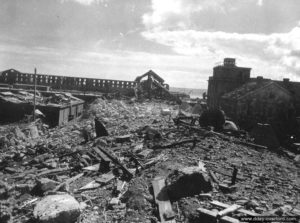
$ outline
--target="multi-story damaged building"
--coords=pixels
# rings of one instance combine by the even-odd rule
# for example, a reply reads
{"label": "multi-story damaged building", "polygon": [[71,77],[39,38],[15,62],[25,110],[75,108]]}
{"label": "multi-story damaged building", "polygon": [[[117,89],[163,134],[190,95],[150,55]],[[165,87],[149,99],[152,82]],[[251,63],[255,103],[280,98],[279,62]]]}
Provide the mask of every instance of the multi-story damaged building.
{"label": "multi-story damaged building", "polygon": [[[165,83],[164,79],[151,70],[142,75],[137,77],[135,81],[115,80],[108,79],[92,78],[68,76],[51,75],[43,74],[24,73],[14,69],[8,69],[0,72],[0,87],[10,87],[30,90],[34,88],[35,81],[37,86],[37,90],[46,91],[52,90],[57,91],[76,91],[88,93],[93,93],[97,92],[102,93],[118,93],[131,96],[134,95],[134,90],[139,86],[142,90],[162,97],[171,98],[177,97],[176,92],[169,92],[169,85]],[[147,78],[146,81],[142,79]]]}
{"label": "multi-story damaged building", "polygon": [[246,83],[250,80],[250,74],[251,68],[247,68],[241,67],[236,66],[234,58],[224,58],[224,64],[217,66],[213,68],[213,76],[209,77],[208,90],[208,106],[211,108],[218,108],[220,104],[220,99],[224,94],[232,91]]}
{"label": "multi-story damaged building", "polygon": [[281,81],[276,80],[266,79],[261,76],[255,78],[251,78],[250,75],[251,68],[239,67],[235,65],[235,59],[231,58],[224,58],[224,64],[214,67],[213,72],[213,76],[209,77],[208,90],[208,106],[211,108],[221,108],[226,114],[230,118],[241,125],[244,129],[250,129],[257,123],[270,123],[277,133],[281,129],[292,134],[297,131],[297,117],[300,116],[300,82],[292,82],[286,78]]}

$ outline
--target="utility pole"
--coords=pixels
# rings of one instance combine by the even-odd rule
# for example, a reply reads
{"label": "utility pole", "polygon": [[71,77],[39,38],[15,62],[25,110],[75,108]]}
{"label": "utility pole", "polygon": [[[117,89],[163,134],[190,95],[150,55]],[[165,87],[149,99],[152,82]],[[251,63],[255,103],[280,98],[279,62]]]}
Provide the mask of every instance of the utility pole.
{"label": "utility pole", "polygon": [[35,113],[36,107],[36,67],[34,70],[34,102],[33,115],[33,119],[35,122],[36,117]]}

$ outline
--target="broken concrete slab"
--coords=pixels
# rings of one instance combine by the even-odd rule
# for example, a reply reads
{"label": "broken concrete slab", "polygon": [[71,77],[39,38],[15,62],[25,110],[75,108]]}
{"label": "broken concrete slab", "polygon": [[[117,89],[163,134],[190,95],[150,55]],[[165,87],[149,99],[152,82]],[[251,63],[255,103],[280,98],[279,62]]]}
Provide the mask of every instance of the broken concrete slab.
{"label": "broken concrete slab", "polygon": [[101,184],[96,182],[94,179],[93,181],[92,181],[88,183],[84,186],[78,189],[78,190],[82,191],[83,190],[88,190],[97,188],[101,186]]}
{"label": "broken concrete slab", "polygon": [[110,200],[109,204],[112,205],[117,205],[121,203],[119,199],[115,197],[114,197]]}
{"label": "broken concrete slab", "polygon": [[183,197],[187,197],[192,196],[198,194],[210,192],[212,189],[212,184],[208,174],[206,172],[202,171],[202,168],[197,166],[198,167],[188,167],[176,170],[168,176],[168,180],[172,182],[170,184],[168,187],[169,195],[171,199],[171,200],[175,200],[179,199]]}
{"label": "broken concrete slab", "polygon": [[138,157],[145,158],[151,153],[154,151],[150,149],[146,149],[144,150],[143,150],[137,154]]}
{"label": "broken concrete slab", "polygon": [[113,175],[110,171],[109,173],[103,174],[98,178],[96,180],[97,184],[98,183],[106,184],[115,178],[114,173]]}
{"label": "broken concrete slab", "polygon": [[32,190],[38,194],[43,194],[48,191],[50,191],[56,188],[56,187],[59,183],[53,180],[46,178],[39,178],[41,179],[37,179],[36,185],[34,189]]}
{"label": "broken concrete slab", "polygon": [[25,134],[21,131],[21,130],[18,126],[14,128],[14,132],[17,138],[18,139],[25,140],[26,138]]}
{"label": "broken concrete slab", "polygon": [[51,195],[47,196],[37,203],[35,207],[33,212],[35,219],[42,223],[72,223],[76,221],[76,220],[80,215],[80,205],[75,198],[70,195],[66,194],[62,194],[64,195]]}
{"label": "broken concrete slab", "polygon": [[39,133],[36,125],[30,125],[28,126],[30,133],[30,135],[32,139],[35,139],[39,137]]}

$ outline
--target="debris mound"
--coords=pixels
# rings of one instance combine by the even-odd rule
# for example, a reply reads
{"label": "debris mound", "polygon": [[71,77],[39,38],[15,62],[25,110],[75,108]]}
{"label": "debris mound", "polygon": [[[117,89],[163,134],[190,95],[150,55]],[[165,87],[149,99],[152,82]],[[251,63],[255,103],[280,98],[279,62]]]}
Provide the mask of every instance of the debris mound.
{"label": "debris mound", "polygon": [[209,177],[207,173],[203,172],[201,168],[197,167],[187,167],[185,168],[176,170],[168,176],[168,180],[172,183],[168,185],[168,189],[169,195],[171,200],[177,200],[184,197],[189,197],[202,193],[206,193],[212,190],[212,185]]}

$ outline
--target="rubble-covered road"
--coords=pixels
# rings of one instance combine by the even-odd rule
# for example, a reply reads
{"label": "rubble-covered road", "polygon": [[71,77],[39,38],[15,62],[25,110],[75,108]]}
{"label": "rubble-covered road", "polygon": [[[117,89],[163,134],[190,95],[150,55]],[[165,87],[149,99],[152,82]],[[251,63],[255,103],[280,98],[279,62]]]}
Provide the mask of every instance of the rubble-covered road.
{"label": "rubble-covered road", "polygon": [[[235,137],[202,130],[198,127],[190,128],[175,125],[172,119],[177,115],[178,105],[169,102],[155,101],[136,102],[129,100],[113,100],[97,99],[84,113],[82,118],[60,127],[50,129],[40,122],[28,124],[13,124],[0,127],[0,222],[118,222],[160,222],[160,217],[157,198],[153,196],[153,180],[159,176],[166,179],[172,213],[163,213],[175,222],[200,222],[201,216],[197,209],[202,208],[218,212],[221,208],[211,201],[217,201],[229,205],[233,204],[240,205],[243,210],[262,215],[299,215],[300,167],[300,155],[282,155],[266,149],[260,149],[238,144]],[[94,116],[100,117],[101,122],[106,126],[109,136],[95,138],[94,123]],[[234,166],[237,172],[236,183],[231,185]],[[236,218],[244,214],[240,211],[230,215]],[[88,142],[84,142],[84,134],[90,134]],[[167,205],[168,200],[163,198],[164,203],[159,205]]]}

